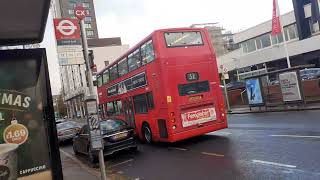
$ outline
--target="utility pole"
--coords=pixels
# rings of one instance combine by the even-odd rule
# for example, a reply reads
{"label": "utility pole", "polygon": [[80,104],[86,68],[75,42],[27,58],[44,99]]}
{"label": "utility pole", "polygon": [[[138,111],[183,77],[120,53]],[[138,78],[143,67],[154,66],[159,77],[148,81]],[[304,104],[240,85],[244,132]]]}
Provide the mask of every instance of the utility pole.
{"label": "utility pole", "polygon": [[[86,11],[83,7],[82,5],[77,5],[74,10],[75,14],[75,15],[80,21],[81,34],[84,57],[86,65],[87,71],[87,78],[89,82],[89,93],[90,95],[84,99],[86,105],[85,105],[87,113],[86,112],[87,118],[87,122],[89,126],[90,132],[90,139],[91,145],[90,145],[92,150],[98,150],[99,162],[101,174],[101,179],[103,180],[107,180],[106,173],[104,158],[103,149],[103,144],[101,134],[100,124],[98,119],[97,100],[95,94],[94,96],[93,87],[93,83],[92,72],[89,63],[89,58],[88,47],[85,28],[84,25],[84,20],[83,20],[87,15]],[[95,125],[98,124],[98,126]]]}

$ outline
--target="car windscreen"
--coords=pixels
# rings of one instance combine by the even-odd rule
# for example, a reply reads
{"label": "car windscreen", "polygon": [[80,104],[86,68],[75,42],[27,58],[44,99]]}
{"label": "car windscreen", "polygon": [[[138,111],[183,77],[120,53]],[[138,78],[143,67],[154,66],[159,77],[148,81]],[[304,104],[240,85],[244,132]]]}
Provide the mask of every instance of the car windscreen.
{"label": "car windscreen", "polygon": [[195,31],[197,32],[168,32],[164,33],[165,38],[167,46],[168,47],[175,47],[188,46],[192,46],[203,45],[203,42],[201,34],[199,31]]}
{"label": "car windscreen", "polygon": [[105,134],[120,130],[125,128],[126,126],[127,128],[127,124],[123,121],[119,120],[108,120],[101,122],[101,128],[102,134]]}

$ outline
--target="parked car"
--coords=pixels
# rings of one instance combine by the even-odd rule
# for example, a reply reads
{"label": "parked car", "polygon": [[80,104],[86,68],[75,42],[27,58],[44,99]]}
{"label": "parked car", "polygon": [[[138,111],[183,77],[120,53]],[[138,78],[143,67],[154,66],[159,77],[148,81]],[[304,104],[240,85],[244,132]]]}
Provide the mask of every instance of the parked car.
{"label": "parked car", "polygon": [[[128,149],[133,151],[137,150],[137,145],[136,143],[134,129],[125,122],[121,120],[115,119],[108,119],[101,122],[101,131],[104,144],[104,148],[103,152],[105,156],[113,154],[115,152]],[[73,140],[73,150],[76,155],[80,153],[83,154],[88,155],[89,160],[93,163],[97,162],[98,158],[98,153],[92,150],[90,145],[89,126],[84,124],[79,133]]]}
{"label": "parked car", "polygon": [[228,90],[243,89],[244,89],[246,85],[245,82],[244,82],[238,81],[240,82],[231,82],[226,85],[227,89]]}
{"label": "parked car", "polygon": [[67,121],[64,119],[57,119],[55,120],[56,124],[57,124]]}
{"label": "parked car", "polygon": [[316,79],[320,78],[320,68],[308,68],[310,69],[306,69],[300,70],[300,75],[302,80],[309,80]]}
{"label": "parked car", "polygon": [[273,80],[268,83],[270,85],[279,85],[280,84],[279,80],[275,79],[277,80]]}
{"label": "parked car", "polygon": [[72,140],[79,132],[81,129],[82,125],[73,121],[64,121],[66,122],[62,122],[58,124],[57,125],[57,129],[58,141],[61,142],[68,140]]}

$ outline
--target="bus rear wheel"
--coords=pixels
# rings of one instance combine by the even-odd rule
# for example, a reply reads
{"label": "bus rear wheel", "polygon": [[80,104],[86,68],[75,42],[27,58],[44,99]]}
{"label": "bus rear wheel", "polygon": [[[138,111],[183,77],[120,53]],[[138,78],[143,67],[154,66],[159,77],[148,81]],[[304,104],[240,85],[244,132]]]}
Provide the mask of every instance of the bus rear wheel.
{"label": "bus rear wheel", "polygon": [[152,143],[152,133],[151,129],[149,125],[145,123],[142,128],[143,141],[149,144]]}

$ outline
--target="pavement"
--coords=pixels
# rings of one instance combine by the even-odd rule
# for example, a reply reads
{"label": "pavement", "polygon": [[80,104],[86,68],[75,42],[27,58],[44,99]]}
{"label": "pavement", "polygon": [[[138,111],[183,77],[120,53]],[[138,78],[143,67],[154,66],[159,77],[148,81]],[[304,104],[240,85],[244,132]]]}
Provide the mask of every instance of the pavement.
{"label": "pavement", "polygon": [[62,152],[60,153],[61,159],[63,172],[64,176],[64,180],[99,180],[99,173],[96,172],[81,163],[71,155],[71,156]]}
{"label": "pavement", "polygon": [[[61,158],[63,173],[64,180],[99,180],[101,179],[101,175],[100,173],[98,164],[90,164],[85,157],[79,157],[74,155],[73,153],[64,151],[65,150],[60,150],[60,154]],[[136,180],[136,179],[128,177],[120,173],[115,172],[108,168],[107,171],[107,180]],[[69,144],[67,143],[70,148],[70,142]],[[65,144],[61,146],[65,146],[67,144]]]}
{"label": "pavement", "polygon": [[269,107],[264,106],[260,107],[253,107],[251,108],[247,105],[239,106],[235,107],[231,107],[231,111],[227,113],[230,114],[239,114],[256,113],[275,112],[284,112],[297,111],[316,110],[320,110],[320,103],[311,103],[313,104],[308,104],[290,105],[285,105]]}
{"label": "pavement", "polygon": [[[320,179],[320,157],[319,153],[320,145],[320,127],[319,110],[312,111],[302,111],[250,114],[231,114],[228,116],[229,128],[176,143],[157,143],[152,145],[140,144],[138,152],[125,151],[105,158],[109,177],[113,175],[117,178],[147,180],[172,180],[181,179],[185,180],[204,179],[210,179],[227,180],[231,179],[248,180],[264,179],[269,180],[277,179],[298,180],[311,180]],[[84,179],[99,178],[99,168],[88,163],[86,157],[74,155],[71,144],[60,145],[61,155],[66,154],[75,161],[63,160],[64,174],[67,180],[72,179],[80,180]],[[87,175],[78,174],[77,171],[81,171]],[[98,174],[96,177],[90,170]],[[68,165],[69,162],[75,165]]]}

